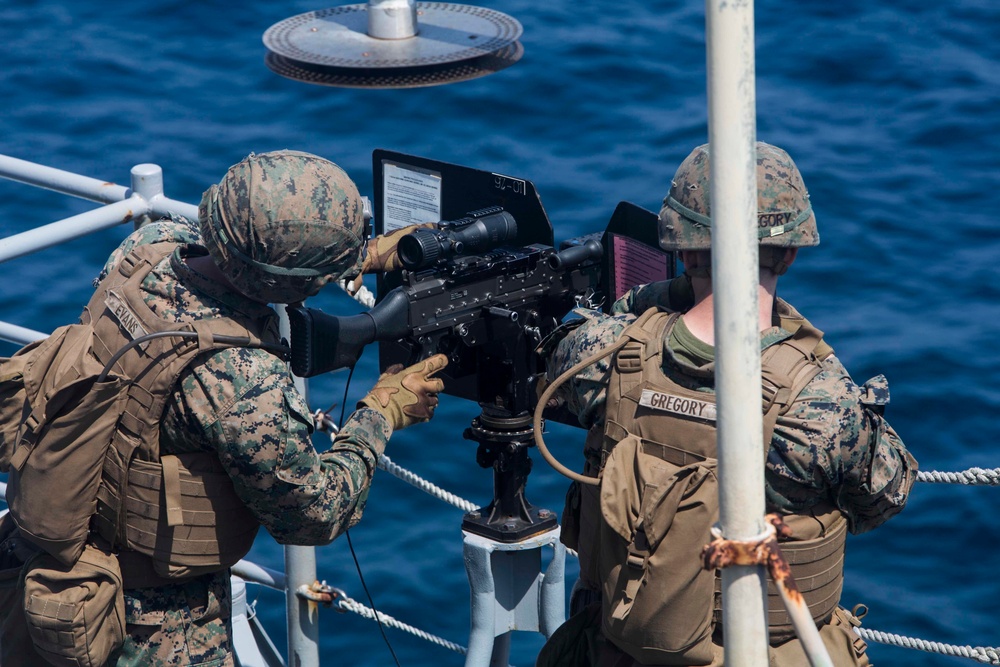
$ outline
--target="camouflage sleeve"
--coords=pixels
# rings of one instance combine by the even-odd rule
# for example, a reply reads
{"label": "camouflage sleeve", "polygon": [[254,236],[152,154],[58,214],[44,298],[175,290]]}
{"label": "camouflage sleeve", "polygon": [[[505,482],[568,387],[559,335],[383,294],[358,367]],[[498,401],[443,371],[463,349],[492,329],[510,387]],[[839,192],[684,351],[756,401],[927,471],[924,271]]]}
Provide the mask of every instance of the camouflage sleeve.
{"label": "camouflage sleeve", "polygon": [[309,545],[327,544],[360,518],[377,460],[391,433],[391,427],[379,413],[368,409],[359,410],[348,419],[329,451],[319,454],[312,442],[313,423],[309,408],[294,386],[284,364],[265,352],[244,348],[232,348],[211,354],[206,360],[184,372],[160,431],[177,448],[215,451],[232,478],[236,492],[278,543]]}
{"label": "camouflage sleeve", "polygon": [[126,237],[118,247],[112,252],[99,275],[95,280],[95,285],[106,277],[118,264],[135,246],[169,241],[179,243],[200,243],[200,235],[197,224],[178,214],[155,222],[146,224]]}
{"label": "camouflage sleeve", "polygon": [[767,496],[769,506],[788,512],[801,511],[813,505],[817,497],[826,499],[838,506],[847,518],[851,532],[860,533],[876,528],[903,509],[916,476],[917,462],[879,413],[861,401],[866,393],[855,384],[837,358],[832,355],[823,362],[824,369],[803,391],[788,412],[778,418],[766,465]]}
{"label": "camouflage sleeve", "polygon": [[[585,317],[570,321],[554,333],[551,351],[547,356],[547,382],[551,383],[560,375],[584,359],[593,355],[613,344],[634,316],[630,315],[607,316],[593,311],[577,311]],[[584,428],[589,428],[597,424],[602,424],[605,412],[606,390],[610,372],[610,357],[606,357],[584,369],[568,380],[556,391],[555,398],[565,402],[566,407],[576,416]]]}
{"label": "camouflage sleeve", "polygon": [[656,282],[632,288],[612,305],[611,311],[612,315],[629,313],[638,315],[653,307],[658,307],[666,310],[684,312],[694,305],[694,295],[689,278],[683,275],[673,279]]}

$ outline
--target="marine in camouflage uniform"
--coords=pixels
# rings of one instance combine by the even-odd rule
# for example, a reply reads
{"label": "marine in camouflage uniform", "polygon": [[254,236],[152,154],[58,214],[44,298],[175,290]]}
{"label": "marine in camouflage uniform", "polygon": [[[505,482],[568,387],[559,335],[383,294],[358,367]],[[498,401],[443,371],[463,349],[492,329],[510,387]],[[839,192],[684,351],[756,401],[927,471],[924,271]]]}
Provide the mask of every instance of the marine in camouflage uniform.
{"label": "marine in camouflage uniform", "polygon": [[[904,508],[918,464],[880,414],[888,400],[888,385],[881,375],[862,386],[857,385],[828,345],[820,343],[821,370],[803,389],[788,411],[778,417],[765,463],[766,511],[785,514],[806,513],[819,503],[830,502],[842,512],[853,534],[873,530]],[[614,344],[628,325],[649,308],[685,313],[696,301],[691,280],[710,280],[710,265],[703,262],[678,279],[633,288],[613,305],[611,315],[582,310],[548,339],[541,350],[546,355],[548,383],[579,362]],[[759,221],[761,232],[761,265],[780,276],[787,268],[785,248],[819,244],[818,232],[802,179],[785,151],[758,142]],[[708,205],[708,151],[706,145],[695,150],[678,170],[659,217],[663,249],[701,251],[703,261],[710,247],[710,213]],[[682,316],[668,331],[664,345],[662,372],[672,381],[688,389],[714,394],[714,347],[691,333]],[[613,355],[582,369],[558,389],[556,395],[586,428],[602,430]],[[566,625],[573,638],[549,643],[541,654],[538,665],[566,664],[583,659],[577,647],[593,640],[600,621],[591,607]],[[775,298],[771,324],[760,331],[761,352],[789,338],[805,320],[787,303]],[[781,648],[787,660],[778,664],[807,664],[801,649],[794,640]],[[615,665],[638,665],[621,652]],[[599,590],[583,591],[582,599],[600,597]],[[600,587],[598,582],[580,581],[584,588]],[[592,548],[580,541],[579,550]],[[859,664],[867,664],[866,658],[858,656]]]}
{"label": "marine in camouflage uniform", "polygon": [[[766,496],[768,512],[799,513],[807,510],[819,500],[833,494],[855,534],[876,528],[904,507],[916,464],[899,439],[877,437],[883,423],[862,409],[861,401],[880,394],[884,402],[886,394],[879,379],[862,386],[856,385],[837,357],[832,354],[822,361],[824,369],[810,382],[789,411],[778,418],[765,468]],[[632,313],[604,315],[590,311],[576,311],[581,317],[563,326],[561,339],[548,358],[550,380],[584,359],[613,344],[636,315]],[[693,336],[680,319],[665,344],[663,374],[684,387],[714,393],[714,349]],[[558,394],[584,427],[602,426],[611,358],[605,358],[575,374]],[[761,351],[792,336],[792,332],[776,326],[761,332]],[[668,288],[666,282],[639,289],[664,291]],[[622,298],[629,300],[636,298],[635,290]]]}
{"label": "marine in camouflage uniform", "polygon": [[[281,544],[324,545],[360,520],[377,460],[394,430],[431,418],[442,383],[431,375],[447,361],[436,357],[409,368],[385,373],[344,424],[327,452],[318,453],[312,444],[313,422],[310,411],[295,387],[285,361],[260,348],[231,347],[198,355],[181,373],[160,420],[160,454],[208,453],[216,455],[231,479],[236,493],[260,524]],[[180,217],[149,223],[130,235],[112,254],[97,282],[113,272],[134,247],[167,241],[178,246],[147,275],[140,287],[143,301],[157,317],[180,324],[195,320],[240,315],[254,322],[268,322],[277,316],[267,303],[293,303],[315,294],[328,282],[357,275],[362,269],[365,219],[356,186],[339,167],[319,157],[291,150],[250,156],[231,168],[221,182],[206,191],[199,210],[199,225]],[[113,665],[128,666],[233,665],[229,570],[224,570],[145,588],[130,588],[125,570],[126,637]],[[382,267],[369,263],[365,268],[374,271]]]}

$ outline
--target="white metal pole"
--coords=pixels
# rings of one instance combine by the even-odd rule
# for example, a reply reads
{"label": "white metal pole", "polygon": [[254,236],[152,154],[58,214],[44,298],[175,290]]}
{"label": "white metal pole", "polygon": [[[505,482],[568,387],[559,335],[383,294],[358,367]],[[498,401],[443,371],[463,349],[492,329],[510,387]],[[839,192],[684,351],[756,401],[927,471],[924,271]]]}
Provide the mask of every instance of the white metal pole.
{"label": "white metal pole", "polygon": [[174,212],[196,221],[198,214],[198,206],[169,199],[163,195],[163,180],[161,167],[153,164],[142,164],[134,166],[131,171],[131,188],[116,184],[0,154],[0,177],[88,200],[109,204],[130,199],[137,195],[145,201],[147,205],[136,210],[133,217],[137,217],[141,214],[164,215]]}
{"label": "white metal pole", "polygon": [[159,166],[151,164],[135,165],[131,171],[131,188],[126,187],[0,154],[0,177],[106,204],[99,208],[14,235],[0,239],[0,263],[69,241],[73,239],[148,216],[165,216],[175,212],[194,221],[198,220],[198,206],[170,199],[164,196],[162,171]]}
{"label": "white metal pole", "polygon": [[[286,600],[286,616],[288,635],[288,664],[297,667],[318,667],[320,663],[319,650],[319,612],[317,603],[298,596],[297,592],[300,586],[310,586],[317,581],[317,561],[314,547],[288,545],[284,547],[286,584],[285,590]],[[278,305],[280,335],[286,339],[291,340],[289,319],[284,305]],[[308,402],[308,387],[306,379],[295,376],[294,381],[296,388]]]}
{"label": "white metal pole", "polygon": [[[753,0],[706,0],[706,18],[712,233],[712,260],[716,353],[716,387],[718,398],[718,444],[720,479],[720,521],[724,538],[744,540],[760,535],[765,528],[760,358],[758,316],[758,253],[756,231],[757,200],[755,146],[756,138]],[[725,664],[731,667],[765,667],[768,663],[765,606],[766,592],[763,567],[737,566],[722,569]]]}
{"label": "white metal pole", "polygon": [[0,263],[4,262],[96,232],[118,226],[134,219],[136,213],[143,214],[147,203],[138,197],[133,197],[126,200],[114,203],[14,235],[0,239]]}
{"label": "white metal pole", "polygon": [[367,8],[368,20],[368,30],[367,34],[371,37],[381,39],[406,39],[414,37],[418,32],[418,18],[415,0],[369,0]]}
{"label": "white metal pole", "polygon": [[19,326],[11,323],[0,321],[0,340],[10,342],[22,346],[35,341],[47,338],[49,334]]}

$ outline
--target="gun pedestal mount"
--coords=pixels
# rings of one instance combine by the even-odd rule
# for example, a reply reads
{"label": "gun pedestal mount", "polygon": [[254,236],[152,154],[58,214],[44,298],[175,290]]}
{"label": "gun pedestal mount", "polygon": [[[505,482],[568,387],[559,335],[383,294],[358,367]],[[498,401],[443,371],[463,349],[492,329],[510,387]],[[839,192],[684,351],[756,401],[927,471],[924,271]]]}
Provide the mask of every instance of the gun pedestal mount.
{"label": "gun pedestal mount", "polygon": [[[483,411],[463,434],[465,438],[479,442],[477,460],[482,467],[494,469],[494,499],[487,507],[466,514],[463,520],[463,551],[471,592],[471,626],[465,667],[483,667],[509,664],[511,636],[514,631],[539,632],[547,638],[565,621],[565,548],[559,538],[559,527],[554,512],[533,507],[525,498],[525,483],[532,466],[527,450],[534,444],[531,415],[509,416],[509,412],[480,403]],[[552,554],[547,567],[542,570],[542,550],[551,547]]]}
{"label": "gun pedestal mount", "polygon": [[505,412],[497,413],[483,405],[483,411],[463,434],[464,438],[478,442],[477,461],[484,468],[492,467],[494,472],[494,498],[488,506],[464,515],[462,530],[503,543],[513,543],[556,528],[558,522],[553,511],[532,506],[525,497],[525,484],[533,464],[528,455],[528,448],[534,445],[531,415],[508,416]]}

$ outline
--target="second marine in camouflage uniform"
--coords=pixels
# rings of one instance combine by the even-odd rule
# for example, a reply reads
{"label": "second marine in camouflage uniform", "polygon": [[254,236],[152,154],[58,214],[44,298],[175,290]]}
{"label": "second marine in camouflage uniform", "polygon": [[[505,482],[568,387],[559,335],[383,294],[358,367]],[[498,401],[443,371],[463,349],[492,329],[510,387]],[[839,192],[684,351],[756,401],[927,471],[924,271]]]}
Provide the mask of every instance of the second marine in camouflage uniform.
{"label": "second marine in camouflage uniform", "polygon": [[[878,437],[885,423],[862,408],[862,401],[873,401],[882,384],[881,375],[864,386],[857,386],[834,353],[822,360],[823,370],[810,382],[789,411],[778,419],[765,467],[767,510],[788,513],[805,511],[832,489],[838,489],[838,505],[857,534],[876,528],[904,506],[911,481],[912,458],[897,437]],[[634,289],[614,305],[619,314],[603,315],[588,311],[577,311],[581,318],[563,326],[564,335],[549,356],[548,376],[550,380],[584,359],[614,343],[639,311],[626,311],[647,299],[662,303],[669,284],[659,283]],[[672,380],[691,389],[714,393],[714,350],[693,336],[680,319],[665,344],[663,373]],[[585,427],[602,426],[610,361],[606,357],[572,377],[558,394]],[[762,351],[793,334],[777,325],[761,334]],[[799,316],[789,305],[779,300],[778,310]]]}
{"label": "second marine in camouflage uniform", "polygon": [[[766,511],[789,515],[808,515],[823,504],[837,509],[852,533],[863,533],[879,526],[902,509],[915,478],[916,462],[881,414],[889,393],[882,375],[859,387],[827,344],[820,340],[814,351],[818,372],[801,388],[789,406],[777,415],[765,460]],[[707,145],[694,150],[677,171],[659,217],[661,245],[665,250],[685,252],[686,275],[672,281],[637,287],[617,301],[608,315],[582,309],[547,340],[540,352],[547,358],[547,382],[617,342],[631,322],[649,309],[685,313],[700,305],[696,323],[702,336],[693,333],[684,314],[664,331],[659,371],[671,384],[693,393],[715,394],[715,351],[703,329],[711,330],[711,306],[709,174]],[[784,151],[762,143],[757,144],[758,214],[762,302],[771,308],[769,319],[761,310],[760,351],[764,354],[812,327],[789,304],[773,296],[774,285],[794,259],[798,247],[818,244],[815,220],[798,170]],[[608,454],[600,445],[606,417],[618,407],[608,405],[609,382],[618,382],[612,354],[582,369],[556,390],[555,396],[589,430],[586,475],[597,476]],[[605,500],[593,486],[576,483],[567,498],[567,538],[580,550],[582,601],[575,610],[615,588],[614,564],[598,563],[596,539]],[[539,655],[538,665],[584,664],[601,654],[601,664],[630,665],[641,663],[610,645],[597,630],[601,614],[593,606],[569,621]],[[838,608],[820,630],[837,665],[865,665],[864,644],[851,630],[849,614]],[[786,637],[774,640],[771,662],[778,665],[807,664],[800,645]],[[717,636],[713,666],[722,664],[722,647]],[[609,627],[607,599],[604,600],[604,631]],[[704,546],[670,543],[674,549]],[[705,611],[693,608],[688,612],[697,616]],[[697,300],[691,282],[698,281]],[[643,586],[656,586],[645,578]],[[612,446],[605,434],[604,447]]]}

